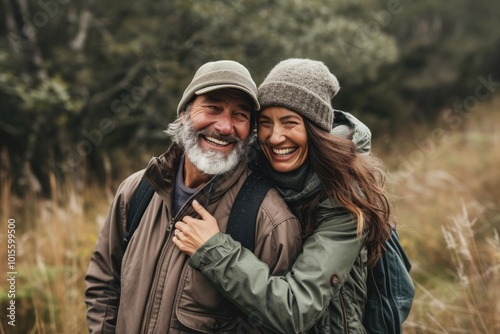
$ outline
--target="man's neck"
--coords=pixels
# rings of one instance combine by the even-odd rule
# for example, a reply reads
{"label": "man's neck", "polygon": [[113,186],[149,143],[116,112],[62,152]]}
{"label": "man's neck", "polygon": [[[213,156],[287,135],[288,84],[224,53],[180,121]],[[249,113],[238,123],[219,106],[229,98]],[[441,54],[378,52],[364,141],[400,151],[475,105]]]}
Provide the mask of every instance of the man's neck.
{"label": "man's neck", "polygon": [[196,189],[202,186],[206,183],[214,176],[208,175],[198,170],[196,166],[192,164],[188,157],[184,155],[184,185],[189,188]]}

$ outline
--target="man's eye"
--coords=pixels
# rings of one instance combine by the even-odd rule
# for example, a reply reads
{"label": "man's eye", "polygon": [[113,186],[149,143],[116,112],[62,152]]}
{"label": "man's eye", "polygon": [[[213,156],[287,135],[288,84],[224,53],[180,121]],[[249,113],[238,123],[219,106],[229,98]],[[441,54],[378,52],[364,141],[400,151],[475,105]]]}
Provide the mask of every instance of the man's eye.
{"label": "man's eye", "polygon": [[250,116],[246,113],[237,113],[236,112],[235,117],[242,120],[249,120],[250,118]]}
{"label": "man's eye", "polygon": [[205,108],[209,110],[208,111],[212,112],[216,112],[220,111],[221,108],[219,106],[215,105],[206,105]]}

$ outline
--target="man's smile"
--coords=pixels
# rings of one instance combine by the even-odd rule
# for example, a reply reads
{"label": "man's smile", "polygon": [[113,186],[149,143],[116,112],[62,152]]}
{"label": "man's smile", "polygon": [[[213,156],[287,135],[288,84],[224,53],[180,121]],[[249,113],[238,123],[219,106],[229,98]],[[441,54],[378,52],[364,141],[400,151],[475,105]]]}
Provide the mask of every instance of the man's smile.
{"label": "man's smile", "polygon": [[224,140],[216,138],[212,136],[206,136],[202,135],[202,139],[203,138],[208,142],[217,146],[221,146],[223,147],[228,145],[232,143],[231,141]]}

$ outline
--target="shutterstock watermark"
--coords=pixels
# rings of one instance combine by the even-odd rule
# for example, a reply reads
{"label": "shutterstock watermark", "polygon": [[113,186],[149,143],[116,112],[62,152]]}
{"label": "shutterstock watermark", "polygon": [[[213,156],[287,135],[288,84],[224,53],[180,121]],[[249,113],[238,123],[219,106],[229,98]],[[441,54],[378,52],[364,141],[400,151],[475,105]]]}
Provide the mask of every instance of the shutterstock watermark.
{"label": "shutterstock watermark", "polygon": [[146,65],[145,70],[146,74],[142,77],[141,84],[134,86],[130,84],[120,96],[111,102],[110,109],[117,117],[111,118],[102,118],[99,122],[97,127],[92,129],[85,129],[80,132],[84,138],[77,143],[75,147],[70,147],[67,152],[63,161],[53,163],[53,168],[59,181],[62,181],[64,174],[72,172],[76,168],[81,165],[85,157],[89,156],[102,142],[105,136],[111,133],[115,130],[117,123],[123,121],[129,116],[130,112],[134,110],[145,100],[149,93],[158,87],[167,76],[167,74],[160,71],[159,66],[155,68]]}
{"label": "shutterstock watermark", "polygon": [[490,73],[486,78],[482,76],[477,77],[478,83],[474,90],[474,93],[452,104],[452,107],[448,109],[443,113],[442,126],[434,129],[426,139],[419,141],[415,141],[417,148],[412,151],[407,157],[399,156],[400,166],[396,174],[401,177],[408,177],[419,167],[423,164],[426,158],[434,153],[437,146],[446,141],[450,132],[458,129],[470,115],[473,112],[477,110],[481,102],[490,99],[495,91],[500,89],[500,81],[495,81]]}

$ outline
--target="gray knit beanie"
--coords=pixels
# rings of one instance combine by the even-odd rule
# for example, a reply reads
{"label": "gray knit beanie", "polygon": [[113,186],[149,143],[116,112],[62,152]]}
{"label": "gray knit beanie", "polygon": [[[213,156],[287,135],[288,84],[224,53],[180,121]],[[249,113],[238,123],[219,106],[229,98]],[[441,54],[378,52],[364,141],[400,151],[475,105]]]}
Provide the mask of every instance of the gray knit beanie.
{"label": "gray knit beanie", "polygon": [[244,66],[237,62],[229,60],[222,60],[220,61],[208,62],[200,67],[195,74],[191,82],[184,92],[177,109],[177,115],[179,115],[183,107],[196,95],[201,95],[213,91],[226,88],[235,88],[241,90],[249,95],[255,103],[255,110],[260,109],[259,102],[257,96],[257,87],[249,72]]}
{"label": "gray knit beanie", "polygon": [[308,119],[326,131],[330,132],[333,124],[334,113],[331,103],[332,98],[336,95],[340,88],[337,79],[322,62],[309,59],[304,59],[292,58],[280,62],[273,68],[258,89],[259,99],[260,105],[262,109],[270,106],[278,106],[290,109],[298,113],[302,116]]}

